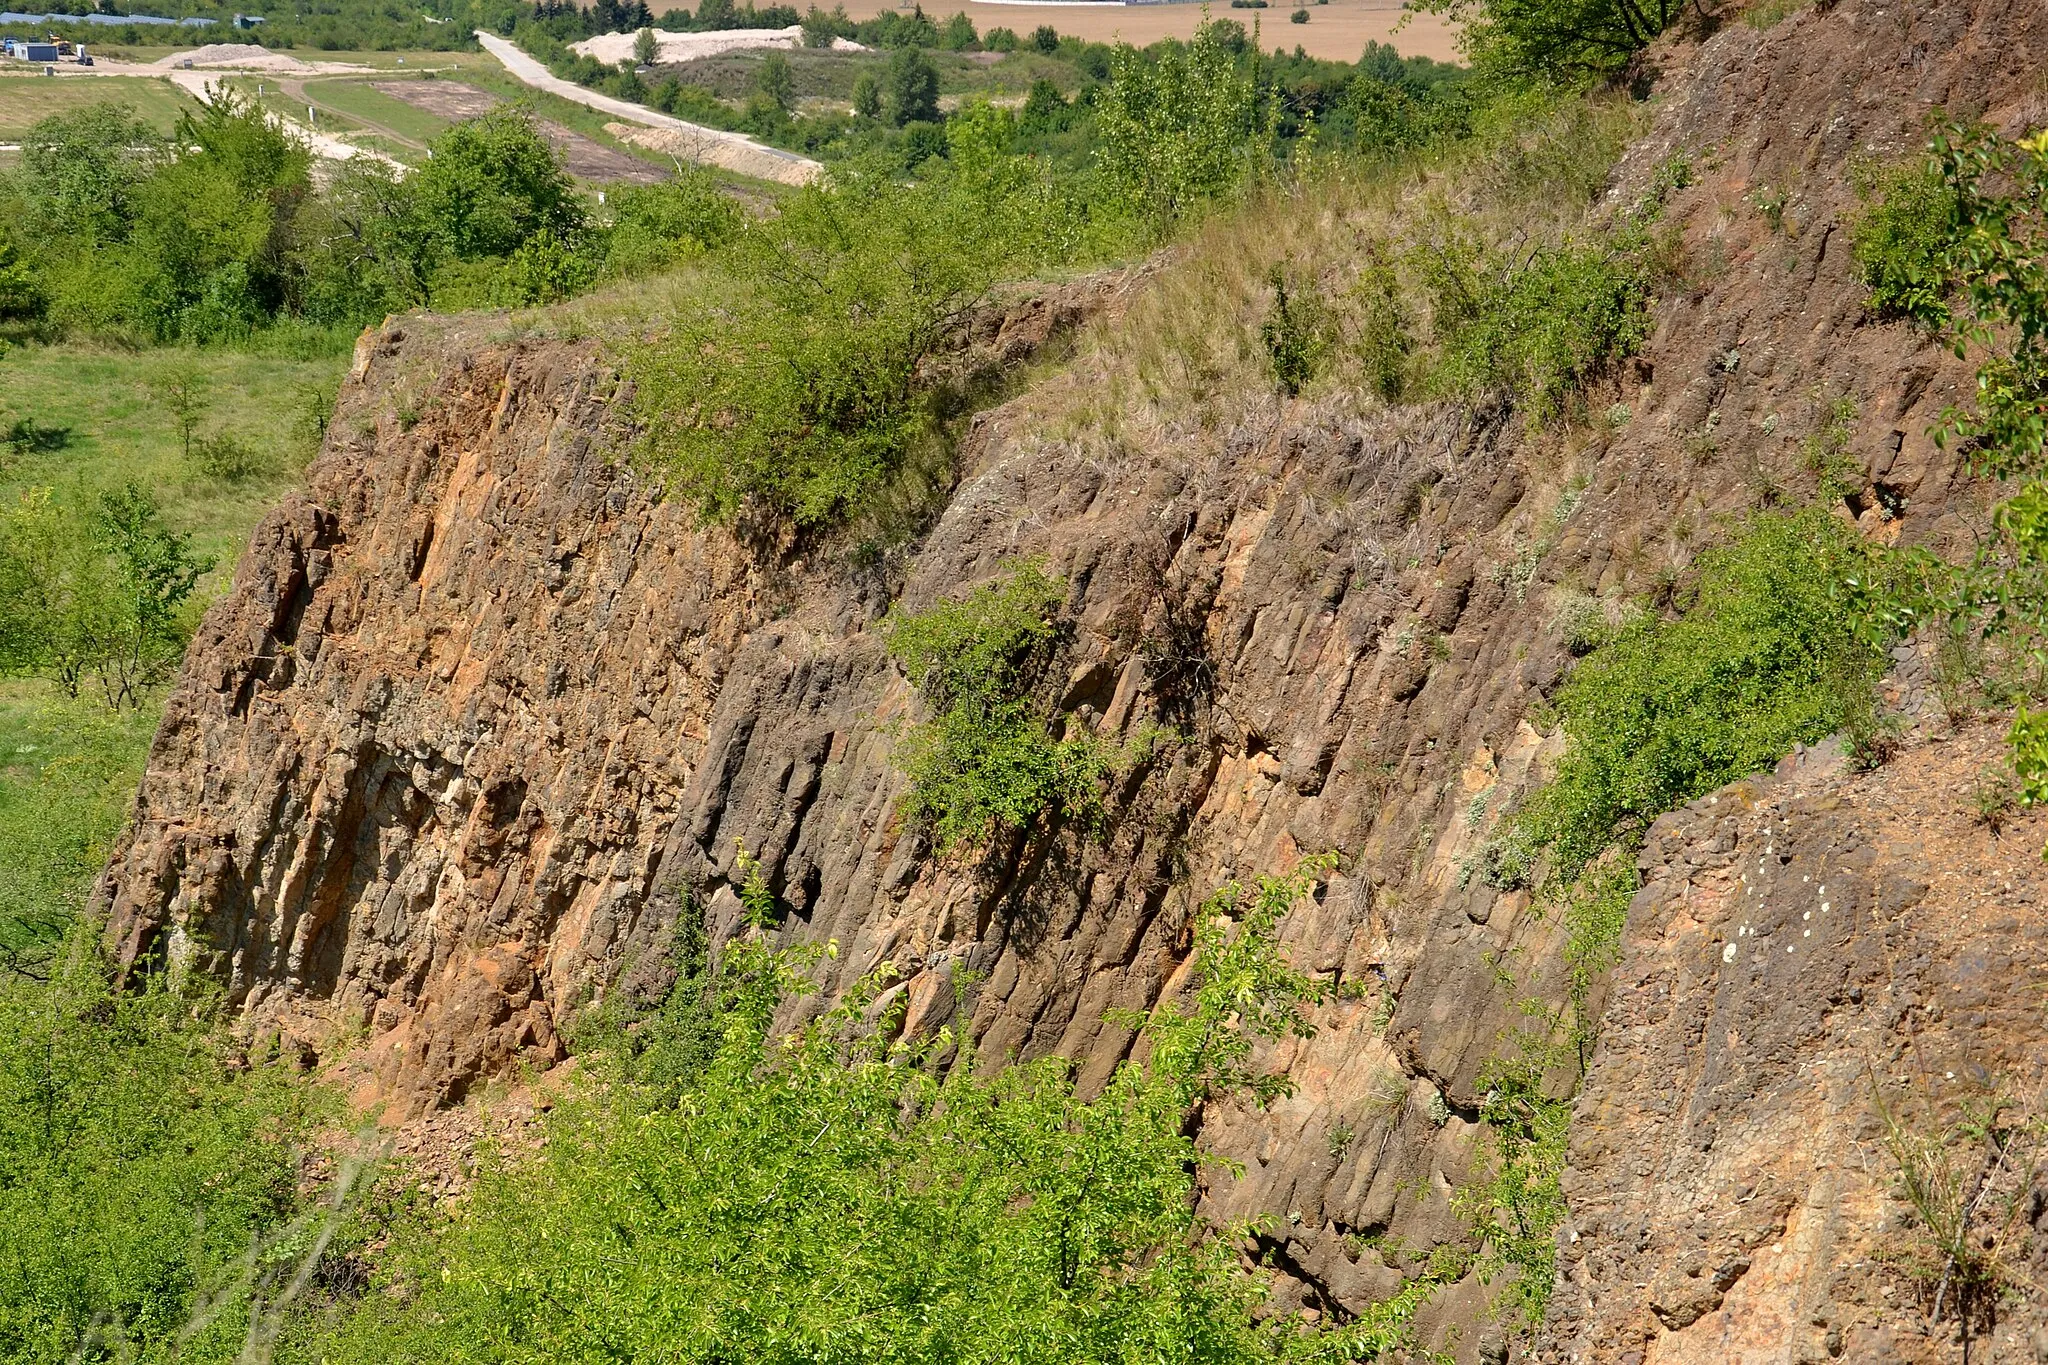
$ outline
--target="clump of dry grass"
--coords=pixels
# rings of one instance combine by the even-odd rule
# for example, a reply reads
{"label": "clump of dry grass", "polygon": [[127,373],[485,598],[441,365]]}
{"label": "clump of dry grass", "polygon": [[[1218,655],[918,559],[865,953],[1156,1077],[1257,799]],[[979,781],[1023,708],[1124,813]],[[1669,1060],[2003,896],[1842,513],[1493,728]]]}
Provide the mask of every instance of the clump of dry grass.
{"label": "clump of dry grass", "polygon": [[1882,1125],[1882,1142],[1896,1169],[1897,1192],[1912,1210],[1901,1237],[1883,1249],[1882,1258],[1914,1282],[1930,1323],[1952,1320],[1965,1339],[1982,1327],[2002,1296],[2029,1288],[2033,1205],[2048,1129],[2041,1119],[2020,1117],[2012,1101],[1996,1094],[1967,1105],[1954,1121],[1933,1126],[1910,1125],[1886,1101],[1881,1087],[1873,1084],[1874,1106]]}
{"label": "clump of dry grass", "polygon": [[1097,326],[1083,342],[1080,370],[1090,382],[1068,397],[1067,430],[1112,431],[1156,446],[1209,431],[1234,430],[1277,397],[1268,346],[1278,278],[1330,331],[1301,397],[1311,405],[1337,398],[1341,406],[1453,395],[1437,380],[1448,323],[1439,317],[1447,290],[1429,286],[1425,262],[1455,255],[1479,269],[1511,275],[1540,253],[1599,235],[1599,201],[1613,163],[1638,124],[1639,112],[1622,101],[1571,100],[1501,109],[1474,138],[1428,156],[1320,165],[1312,175],[1270,177],[1196,226],[1147,289],[1121,316]]}

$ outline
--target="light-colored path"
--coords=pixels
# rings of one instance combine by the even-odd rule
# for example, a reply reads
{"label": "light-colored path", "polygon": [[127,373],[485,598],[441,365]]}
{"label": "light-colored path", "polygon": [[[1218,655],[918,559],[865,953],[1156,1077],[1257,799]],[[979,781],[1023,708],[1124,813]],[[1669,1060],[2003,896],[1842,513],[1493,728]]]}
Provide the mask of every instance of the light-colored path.
{"label": "light-colored path", "polygon": [[[268,115],[306,143],[315,154],[325,159],[342,160],[364,157],[383,162],[403,173],[407,168],[400,162],[382,152],[350,143],[271,110]],[[245,73],[175,69],[167,73],[173,83],[202,99],[207,98],[212,87],[222,76]]]}
{"label": "light-colored path", "polygon": [[[166,79],[198,98],[207,99],[214,84],[224,77],[235,75],[275,77],[276,71],[260,68],[251,70],[166,68],[158,65],[125,64],[102,61],[91,67],[68,65],[57,68],[62,78],[139,77]],[[384,162],[402,172],[406,169],[403,164],[381,152],[349,143],[271,110],[268,116],[306,143],[319,158],[341,161],[363,156]]]}
{"label": "light-colored path", "polygon": [[503,38],[477,30],[478,42],[520,82],[641,126],[679,135],[661,139],[663,147],[696,162],[715,165],[741,174],[787,184],[804,184],[822,173],[823,165],[806,157],[764,145],[742,135],[690,123],[631,102],[600,94],[554,76],[543,64]]}

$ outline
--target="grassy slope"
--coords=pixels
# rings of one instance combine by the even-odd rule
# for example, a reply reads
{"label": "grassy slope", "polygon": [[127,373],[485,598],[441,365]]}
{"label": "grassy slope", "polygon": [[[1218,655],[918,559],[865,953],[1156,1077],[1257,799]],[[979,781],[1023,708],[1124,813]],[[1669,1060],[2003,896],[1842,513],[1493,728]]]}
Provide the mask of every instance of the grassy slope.
{"label": "grassy slope", "polygon": [[37,680],[0,680],[0,944],[5,942],[11,922],[48,922],[51,914],[81,904],[126,816],[157,718],[154,708],[116,714],[89,700],[71,701]]}
{"label": "grassy slope", "polygon": [[[1069,95],[1080,86],[1080,76],[1074,64],[1024,50],[992,60],[998,54],[967,54],[927,51],[939,74],[941,95],[985,94],[996,98],[1025,96],[1036,79],[1047,78]],[[797,97],[850,102],[858,76],[867,71],[882,80],[892,55],[886,52],[841,52],[801,49],[786,53]],[[738,51],[657,69],[656,77],[672,74],[685,83],[700,85],[728,100],[742,103],[754,88],[758,71],[769,55],[763,51]]]}
{"label": "grassy slope", "polygon": [[[297,420],[314,385],[327,394],[347,363],[343,356],[304,360],[224,352],[162,351],[130,352],[97,345],[20,346],[0,358],[8,422],[27,415],[43,427],[70,428],[63,449],[0,457],[0,498],[10,502],[28,487],[52,486],[62,498],[132,479],[158,496],[168,521],[216,561],[200,590],[209,598],[222,590],[256,520],[299,473],[313,449],[313,435]],[[158,716],[156,706],[114,715],[89,700],[71,701],[38,679],[0,681],[0,920],[80,903],[127,811]],[[233,486],[207,478],[186,464],[178,431],[151,395],[150,383],[182,365],[206,377],[212,401],[200,431],[229,429],[273,459],[274,473]]]}
{"label": "grassy slope", "polygon": [[147,77],[54,78],[8,74],[0,76],[0,142],[15,142],[40,119],[74,111],[99,102],[114,101],[129,103],[150,125],[166,133],[174,128],[179,110],[195,107],[195,102],[166,79]]}

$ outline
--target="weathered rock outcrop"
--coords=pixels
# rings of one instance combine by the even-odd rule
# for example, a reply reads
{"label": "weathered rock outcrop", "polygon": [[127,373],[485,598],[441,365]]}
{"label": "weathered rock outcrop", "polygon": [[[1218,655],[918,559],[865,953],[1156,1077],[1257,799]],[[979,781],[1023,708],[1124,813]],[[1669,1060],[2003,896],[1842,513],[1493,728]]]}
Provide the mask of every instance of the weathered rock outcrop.
{"label": "weathered rock outcrop", "polygon": [[[452,1103],[519,1061],[552,1061],[573,1011],[600,991],[656,989],[678,915],[733,923],[735,849],[752,850],[793,912],[787,933],[840,941],[827,992],[887,962],[915,1029],[949,1011],[962,978],[974,1035],[995,1054],[1068,1054],[1099,1079],[1134,1041],[1106,1012],[1156,1002],[1186,966],[1190,909],[1215,885],[1334,849],[1341,870],[1286,926],[1298,962],[1344,985],[1313,1038],[1280,1055],[1299,1089],[1267,1111],[1207,1114],[1206,1138],[1247,1165],[1208,1196],[1217,1215],[1274,1214],[1268,1249],[1306,1302],[1357,1309],[1461,1230],[1448,1196],[1467,1176],[1482,1067],[1527,991],[1556,993],[1556,926],[1467,869],[1550,745],[1524,718],[1568,663],[1561,603],[1647,592],[1722,520],[1812,481],[1798,448],[1838,395],[1856,406],[1846,445],[1865,478],[1844,509],[1875,534],[1957,546],[1981,523],[1983,495],[1924,434],[1970,373],[1925,335],[1867,318],[1845,243],[1853,155],[1905,155],[1933,105],[1983,110],[2004,127],[2034,120],[2048,18],[1995,0],[1916,9],[1853,1],[1667,52],[1664,102],[1615,175],[1613,201],[1633,202],[1677,153],[1697,175],[1668,205],[1689,286],[1660,304],[1655,337],[1597,405],[1627,404],[1631,419],[1536,439],[1505,416],[1331,401],[1263,405],[1220,427],[1191,419],[1138,442],[1060,435],[1093,377],[1070,370],[973,420],[943,512],[903,553],[778,558],[699,525],[619,460],[612,370],[594,343],[494,338],[482,323],[409,318],[366,337],[309,486],[268,517],[193,646],[102,891],[122,953],[196,956],[222,977],[257,1035],[345,1055],[362,1097],[397,1120]],[[1660,826],[1575,1152],[1577,1229],[1555,1349],[1593,1360],[1652,1349],[1700,1360],[1715,1321],[1784,1352],[1820,1328],[1740,1307],[1831,1256],[1812,1173],[1742,1176],[1728,1162],[1794,1163],[1802,1046],[1829,1046],[1824,1112],[1860,1125],[1829,976],[1798,953],[1719,978],[1723,920],[1742,915],[1782,937],[1804,864],[1769,871],[1770,916],[1685,891],[1731,797]],[[1034,554],[1069,582],[1068,630],[1045,696],[1073,724],[1120,736],[1149,721],[1183,733],[1125,782],[1108,835],[1056,829],[967,867],[936,862],[898,824],[891,730],[916,704],[873,628],[893,601],[919,607]],[[1873,813],[1837,930],[1888,934],[1869,914],[1938,852],[1878,851]],[[1441,1295],[1428,1328],[1462,1359],[1497,1357],[1477,1277]],[[1747,860],[1764,824],[1792,817],[1819,859],[1838,814],[1792,806],[1728,833]],[[1930,939],[1922,993],[1964,968]],[[1866,950],[1829,937],[1867,996]]]}
{"label": "weathered rock outcrop", "polygon": [[[1611,978],[1609,1011],[1575,1119],[1564,1243],[1550,1359],[1645,1362],[2034,1360],[2048,1347],[2048,1310],[1999,1291],[1988,1309],[1980,1302],[1970,1317],[1973,1356],[1956,1339],[1957,1284],[1940,1328],[1929,1327],[1938,1281],[1901,1195],[1886,1118],[1915,1142],[1933,1142],[1972,1195],[1983,1189],[1974,1235],[2002,1229],[1999,1209],[2016,1196],[2020,1232],[2044,1224],[2048,1187],[2033,1166],[2026,1128],[2040,1123],[2048,1078],[2048,1019],[2039,1007],[2048,957],[2048,869],[2039,855],[2048,826],[2036,817],[1996,830],[1976,818],[1970,795],[2000,756],[2002,728],[1967,725],[1863,776],[1827,748],[1786,760],[1778,775],[1735,785],[1658,821],[1641,860],[1646,883],[1631,908],[1624,956]],[[2000,1123],[2023,1136],[2006,1164],[1983,1137],[1947,1132],[1996,1097],[2008,1104]],[[2045,1248],[2001,1238],[2009,1273],[2037,1278]]]}

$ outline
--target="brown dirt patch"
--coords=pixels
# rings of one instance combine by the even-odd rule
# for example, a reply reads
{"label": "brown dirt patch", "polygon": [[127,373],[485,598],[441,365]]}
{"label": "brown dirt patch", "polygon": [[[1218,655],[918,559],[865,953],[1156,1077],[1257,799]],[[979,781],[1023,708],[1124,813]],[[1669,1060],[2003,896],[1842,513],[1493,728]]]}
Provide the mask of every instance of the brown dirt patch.
{"label": "brown dirt patch", "polygon": [[[544,135],[563,153],[568,171],[579,179],[600,183],[657,183],[669,177],[662,169],[604,145],[544,118],[536,121]],[[373,89],[452,122],[475,117],[504,102],[499,96],[460,82],[407,80],[373,83]]]}
{"label": "brown dirt patch", "polygon": [[438,117],[459,121],[479,116],[503,101],[497,96],[463,83],[436,79],[373,82],[371,87],[380,93],[403,101]]}
{"label": "brown dirt patch", "polygon": [[[963,8],[981,32],[1004,26],[1022,35],[1045,23],[1062,33],[1093,41],[1125,41],[1142,46],[1166,37],[1189,38],[1203,17],[1230,18],[1249,29],[1259,22],[1262,50],[1303,48],[1310,56],[1328,60],[1357,61],[1369,40],[1390,43],[1404,55],[1423,55],[1439,60],[1457,60],[1457,27],[1429,14],[1405,18],[1399,0],[1332,0],[1324,6],[1308,0],[1309,22],[1300,26],[1287,22],[1296,0],[1271,0],[1265,10],[1232,10],[1221,0],[1207,6],[1191,3],[1093,6],[968,3],[933,8],[932,15]],[[852,18],[868,18],[898,6],[895,0],[849,0],[845,7]],[[688,4],[690,0],[652,0],[657,14]]]}

